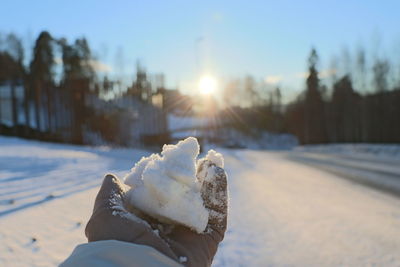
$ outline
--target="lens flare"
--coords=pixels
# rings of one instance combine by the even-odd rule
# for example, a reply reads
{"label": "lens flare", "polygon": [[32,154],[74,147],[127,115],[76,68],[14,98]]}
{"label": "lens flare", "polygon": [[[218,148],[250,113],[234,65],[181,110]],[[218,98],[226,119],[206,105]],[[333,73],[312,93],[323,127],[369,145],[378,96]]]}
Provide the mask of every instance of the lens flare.
{"label": "lens flare", "polygon": [[207,95],[215,93],[215,91],[217,87],[217,82],[215,78],[211,76],[203,76],[200,80],[198,85],[200,92],[201,93]]}

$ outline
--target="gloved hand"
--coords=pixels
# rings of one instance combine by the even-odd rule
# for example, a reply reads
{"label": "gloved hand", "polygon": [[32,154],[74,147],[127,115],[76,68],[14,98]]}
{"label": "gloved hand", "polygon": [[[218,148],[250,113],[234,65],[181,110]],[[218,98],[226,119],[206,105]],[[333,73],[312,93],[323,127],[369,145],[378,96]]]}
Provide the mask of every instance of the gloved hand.
{"label": "gloved hand", "polygon": [[159,237],[151,228],[147,222],[127,211],[124,203],[125,193],[127,189],[123,183],[113,175],[109,174],[104,178],[101,188],[96,198],[92,215],[87,224],[85,229],[85,233],[89,242],[104,240],[117,240],[150,246],[169,257],[177,261],[179,260],[173,251],[169,248],[168,244]]}
{"label": "gloved hand", "polygon": [[106,240],[112,239],[151,246],[167,256],[187,266],[210,266],[219,244],[223,239],[226,230],[227,216],[227,184],[226,175],[223,169],[217,167],[212,163],[208,161],[203,161],[199,167],[199,171],[205,168],[213,165],[215,169],[215,176],[211,179],[205,180],[201,191],[205,206],[210,210],[210,215],[207,227],[204,233],[199,234],[182,225],[170,225],[162,223],[155,219],[148,216],[129,205],[125,200],[125,194],[128,188],[123,184],[114,175],[107,175],[96,198],[93,213],[86,227],[85,232],[89,242],[93,241]]}

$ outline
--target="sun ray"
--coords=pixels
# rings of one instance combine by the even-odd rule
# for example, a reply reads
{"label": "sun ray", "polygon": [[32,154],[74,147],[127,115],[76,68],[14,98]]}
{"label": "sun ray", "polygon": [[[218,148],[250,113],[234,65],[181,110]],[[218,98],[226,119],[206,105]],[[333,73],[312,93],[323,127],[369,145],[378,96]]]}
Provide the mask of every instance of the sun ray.
{"label": "sun ray", "polygon": [[201,94],[210,95],[210,94],[214,94],[217,88],[217,81],[214,77],[207,75],[206,75],[202,77],[201,78],[198,85]]}

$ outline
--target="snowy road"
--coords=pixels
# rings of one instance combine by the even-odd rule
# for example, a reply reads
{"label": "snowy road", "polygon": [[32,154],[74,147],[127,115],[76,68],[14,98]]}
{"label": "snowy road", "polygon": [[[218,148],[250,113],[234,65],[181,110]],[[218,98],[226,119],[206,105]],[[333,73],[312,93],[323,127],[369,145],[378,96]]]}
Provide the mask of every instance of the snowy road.
{"label": "snowy road", "polygon": [[[229,177],[230,202],[229,228],[215,260],[215,266],[400,266],[400,198],[373,189],[350,181],[302,163],[289,160],[287,152],[271,152],[223,150]],[[53,266],[67,257],[77,243],[84,242],[84,225],[90,214],[96,192],[102,173],[111,170],[122,173],[130,167],[135,160],[149,152],[134,150],[113,150],[84,148],[72,146],[39,143],[0,137],[0,196],[2,200],[0,214],[0,266]],[[50,193],[56,198],[47,198]],[[393,171],[389,167],[383,171]]]}
{"label": "snowy road", "polygon": [[400,199],[351,182],[317,169],[288,160],[286,153],[274,153],[250,151],[236,151],[226,158],[226,168],[230,173],[231,204],[228,233],[216,259],[215,266],[373,266],[400,266]]}
{"label": "snowy road", "polygon": [[289,159],[313,166],[332,173],[355,182],[369,186],[392,194],[400,197],[400,158],[390,158],[374,157],[370,155],[351,155],[332,153],[291,152],[287,155]]}

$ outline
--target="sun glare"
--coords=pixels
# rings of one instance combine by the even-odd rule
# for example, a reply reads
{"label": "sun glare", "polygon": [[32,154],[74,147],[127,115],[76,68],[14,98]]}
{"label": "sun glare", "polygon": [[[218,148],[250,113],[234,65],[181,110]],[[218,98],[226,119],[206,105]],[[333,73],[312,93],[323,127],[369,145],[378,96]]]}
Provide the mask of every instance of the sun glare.
{"label": "sun glare", "polygon": [[208,95],[211,94],[215,93],[216,88],[217,86],[217,82],[215,78],[211,76],[204,76],[200,79],[199,83],[198,88],[199,86],[200,93]]}

